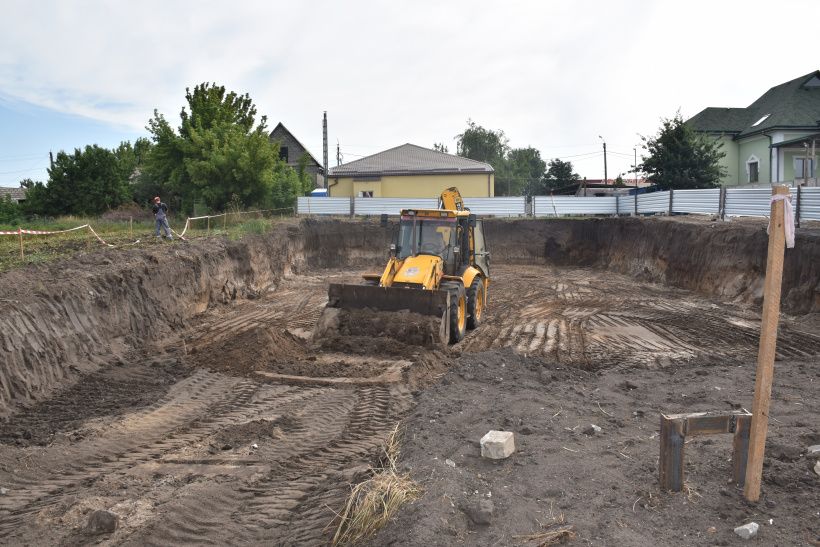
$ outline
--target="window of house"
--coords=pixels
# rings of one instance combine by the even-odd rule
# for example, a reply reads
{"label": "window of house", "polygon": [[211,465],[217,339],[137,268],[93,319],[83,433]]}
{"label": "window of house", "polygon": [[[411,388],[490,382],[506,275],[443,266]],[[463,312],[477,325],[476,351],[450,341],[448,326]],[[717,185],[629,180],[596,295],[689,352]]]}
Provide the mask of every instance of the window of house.
{"label": "window of house", "polygon": [[284,146],[281,146],[280,149],[279,154],[279,158],[284,161],[287,162],[289,161],[288,156],[288,147]]}
{"label": "window of house", "polygon": [[814,175],[814,160],[810,158],[806,165],[806,158],[802,157],[794,157],[794,178],[804,178],[804,166],[808,168],[807,175],[808,178],[812,178]]}
{"label": "window of house", "polygon": [[374,197],[373,194],[374,193],[371,189],[371,191],[360,191],[359,193],[359,197],[368,198],[372,198]]}
{"label": "window of house", "polygon": [[759,182],[759,164],[756,160],[748,164],[749,174],[749,183],[755,183]]}

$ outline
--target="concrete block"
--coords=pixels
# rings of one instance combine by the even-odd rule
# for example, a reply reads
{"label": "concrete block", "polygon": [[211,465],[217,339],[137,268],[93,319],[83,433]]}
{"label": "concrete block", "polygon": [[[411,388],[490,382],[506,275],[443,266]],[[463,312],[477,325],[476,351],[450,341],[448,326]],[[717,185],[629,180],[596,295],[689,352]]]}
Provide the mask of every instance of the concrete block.
{"label": "concrete block", "polygon": [[480,441],[482,457],[493,459],[503,459],[508,457],[515,452],[514,435],[512,432],[490,430]]}
{"label": "concrete block", "polygon": [[755,537],[759,529],[759,525],[755,522],[751,522],[745,525],[741,526],[734,529],[734,533],[739,536],[743,539],[747,540]]}

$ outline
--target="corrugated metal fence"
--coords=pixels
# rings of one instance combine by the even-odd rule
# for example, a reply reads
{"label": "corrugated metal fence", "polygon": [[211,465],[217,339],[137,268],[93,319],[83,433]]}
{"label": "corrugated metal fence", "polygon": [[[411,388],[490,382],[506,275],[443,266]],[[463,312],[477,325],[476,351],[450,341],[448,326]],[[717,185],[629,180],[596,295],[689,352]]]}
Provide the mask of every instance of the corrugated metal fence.
{"label": "corrugated metal fence", "polygon": [[[594,197],[556,196],[534,196],[529,204],[525,197],[465,198],[465,206],[478,215],[508,217],[532,216],[536,217],[676,213],[720,214],[724,216],[768,216],[770,209],[771,188],[736,188],[665,191],[635,195]],[[402,209],[425,208],[436,208],[439,201],[435,198],[363,198],[299,197],[296,212],[303,215],[396,215]],[[793,210],[799,220],[820,220],[820,188],[791,188]]]}

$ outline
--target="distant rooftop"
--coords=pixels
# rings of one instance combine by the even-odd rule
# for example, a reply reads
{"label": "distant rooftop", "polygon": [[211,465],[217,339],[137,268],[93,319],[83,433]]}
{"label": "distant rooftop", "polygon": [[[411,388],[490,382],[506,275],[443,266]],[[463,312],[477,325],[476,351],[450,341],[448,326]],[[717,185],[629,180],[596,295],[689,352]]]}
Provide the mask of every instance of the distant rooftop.
{"label": "distant rooftop", "polygon": [[687,121],[695,130],[713,133],[725,133],[743,137],[776,128],[811,129],[820,126],[820,69],[771,88],[767,92],[746,108],[728,108],[708,107]]}
{"label": "distant rooftop", "polygon": [[8,195],[14,201],[20,201],[26,199],[26,189],[19,187],[0,187],[0,199],[4,199]]}
{"label": "distant rooftop", "polygon": [[425,148],[409,143],[329,169],[329,176],[369,176],[392,175],[445,174],[494,173],[492,166],[486,163]]}

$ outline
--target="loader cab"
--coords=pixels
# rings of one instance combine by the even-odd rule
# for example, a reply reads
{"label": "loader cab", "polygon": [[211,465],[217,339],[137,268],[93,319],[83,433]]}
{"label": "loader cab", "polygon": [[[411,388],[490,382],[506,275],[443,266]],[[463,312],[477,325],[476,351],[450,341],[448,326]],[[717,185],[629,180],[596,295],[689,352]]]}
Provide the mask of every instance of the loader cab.
{"label": "loader cab", "polygon": [[[460,275],[471,263],[476,251],[476,237],[470,238],[471,231],[481,231],[480,221],[476,221],[474,216],[463,212],[434,210],[430,211],[409,211],[402,211],[395,245],[397,258],[404,259],[413,256],[424,255],[439,256],[443,261],[444,273],[448,275]],[[480,253],[483,249],[483,237],[480,237],[481,247]],[[489,275],[487,264],[484,275]]]}

